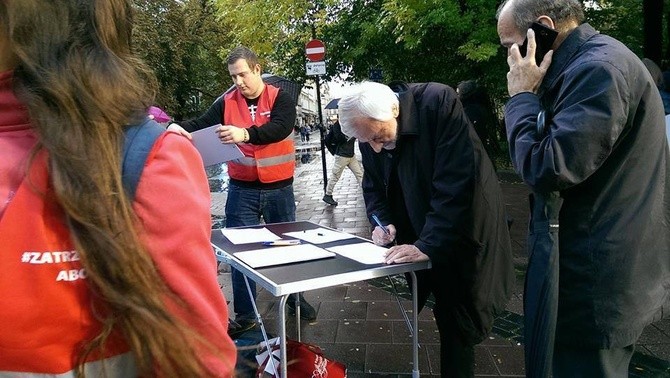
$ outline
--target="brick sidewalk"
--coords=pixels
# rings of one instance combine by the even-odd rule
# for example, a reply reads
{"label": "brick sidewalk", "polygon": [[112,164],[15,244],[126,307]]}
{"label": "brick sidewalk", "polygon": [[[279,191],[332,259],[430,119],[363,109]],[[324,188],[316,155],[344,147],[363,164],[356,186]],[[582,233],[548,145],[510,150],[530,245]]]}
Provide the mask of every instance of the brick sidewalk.
{"label": "brick sidewalk", "polygon": [[[307,292],[305,297],[318,311],[317,322],[302,324],[302,340],[320,345],[328,357],[344,362],[352,378],[373,376],[404,377],[411,376],[411,341],[401,313],[393,296],[389,280],[385,278]],[[508,212],[514,221],[511,231],[517,278],[514,294],[504,314],[496,320],[492,336],[476,347],[475,354],[476,363],[475,374],[479,377],[499,376],[510,377],[524,377],[523,340],[522,334],[523,314],[522,299],[526,252],[527,189],[513,173],[500,173],[501,181]],[[313,133],[310,143],[303,143],[296,139],[296,156],[298,160],[294,184],[297,220],[306,220],[367,238],[370,232],[361,191],[352,173],[346,169],[336,187],[333,196],[339,203],[335,208],[321,201],[324,191],[321,155],[317,133]],[[648,326],[639,341],[631,364],[630,377],[670,377],[670,319]],[[419,314],[420,368],[421,376],[439,376],[439,339],[431,308],[426,308]],[[277,300],[260,288],[257,303],[270,332],[276,333]],[[219,225],[224,214],[225,193],[212,193],[212,215]],[[403,278],[394,277],[405,309],[412,309]],[[229,274],[225,273],[220,276],[226,298],[232,301]],[[288,335],[295,335],[295,320],[289,316]],[[303,164],[298,161],[303,153],[311,153],[310,161]],[[329,171],[332,166],[332,156],[326,152],[326,161]]]}

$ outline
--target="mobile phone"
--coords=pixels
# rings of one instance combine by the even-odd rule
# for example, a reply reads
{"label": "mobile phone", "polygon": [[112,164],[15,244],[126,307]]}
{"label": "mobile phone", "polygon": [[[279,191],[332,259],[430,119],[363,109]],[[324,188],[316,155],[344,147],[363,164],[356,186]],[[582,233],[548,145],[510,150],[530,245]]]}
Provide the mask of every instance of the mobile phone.
{"label": "mobile phone", "polygon": [[[553,44],[558,34],[557,31],[537,22],[533,22],[530,28],[534,30],[535,34],[536,46],[535,56],[536,64],[539,65],[542,61],[547,52],[551,50]],[[526,37],[523,44],[519,48],[521,55],[525,57],[527,52],[527,45],[528,41]]]}

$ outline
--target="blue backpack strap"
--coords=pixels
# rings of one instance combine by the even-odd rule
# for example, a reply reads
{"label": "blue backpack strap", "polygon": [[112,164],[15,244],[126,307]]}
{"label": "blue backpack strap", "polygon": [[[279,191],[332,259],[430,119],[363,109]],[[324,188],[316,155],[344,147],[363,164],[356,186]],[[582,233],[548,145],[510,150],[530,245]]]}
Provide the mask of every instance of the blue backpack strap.
{"label": "blue backpack strap", "polygon": [[122,181],[126,193],[132,202],[135,198],[135,194],[146,160],[156,141],[161,134],[165,132],[164,128],[156,122],[147,118],[144,122],[139,124],[128,127],[125,131],[125,139],[122,158]]}

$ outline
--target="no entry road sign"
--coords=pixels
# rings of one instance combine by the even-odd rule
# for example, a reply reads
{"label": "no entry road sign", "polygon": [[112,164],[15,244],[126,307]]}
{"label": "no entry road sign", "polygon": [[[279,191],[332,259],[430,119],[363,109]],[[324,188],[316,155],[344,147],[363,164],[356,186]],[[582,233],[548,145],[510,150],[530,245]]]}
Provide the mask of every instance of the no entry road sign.
{"label": "no entry road sign", "polygon": [[311,39],[306,45],[306,55],[307,59],[313,62],[320,61],[324,60],[325,54],[325,46],[323,42],[317,39]]}

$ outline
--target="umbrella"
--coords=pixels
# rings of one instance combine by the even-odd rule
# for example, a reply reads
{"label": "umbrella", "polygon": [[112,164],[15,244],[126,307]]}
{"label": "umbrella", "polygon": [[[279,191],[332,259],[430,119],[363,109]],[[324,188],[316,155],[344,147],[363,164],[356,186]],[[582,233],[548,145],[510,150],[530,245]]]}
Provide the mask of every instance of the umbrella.
{"label": "umbrella", "polygon": [[338,108],[338,104],[340,99],[338,98],[334,99],[332,99],[325,107],[325,109],[336,109]]}
{"label": "umbrella", "polygon": [[292,97],[293,101],[297,103],[302,88],[302,84],[297,83],[283,77],[265,73],[266,74],[262,74],[262,78],[265,83],[275,86],[289,93]]}
{"label": "umbrella", "polygon": [[551,375],[557,317],[558,301],[559,266],[558,217],[563,200],[557,192],[546,194],[534,193],[530,195],[531,218],[530,222],[528,243],[529,247],[529,258],[525,281],[524,296],[524,346],[526,373],[528,377],[547,377]]}
{"label": "umbrella", "polygon": [[150,106],[147,113],[148,113],[149,117],[156,121],[157,122],[162,123],[167,122],[171,120],[171,117],[164,111],[160,108],[155,106]]}

